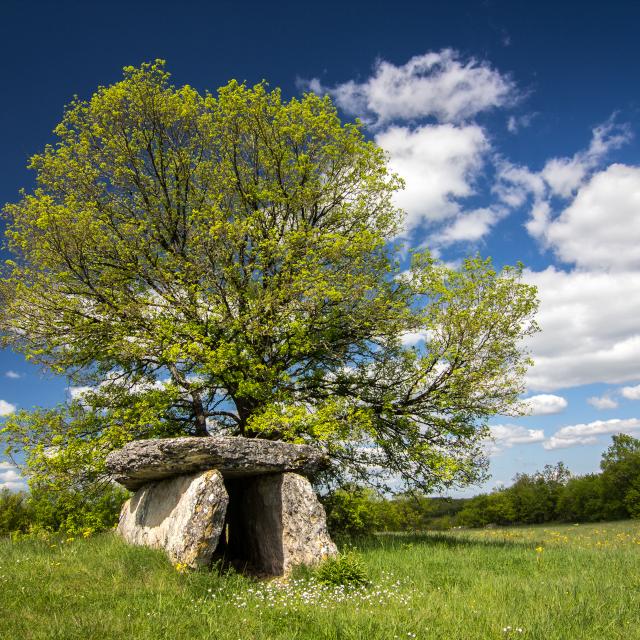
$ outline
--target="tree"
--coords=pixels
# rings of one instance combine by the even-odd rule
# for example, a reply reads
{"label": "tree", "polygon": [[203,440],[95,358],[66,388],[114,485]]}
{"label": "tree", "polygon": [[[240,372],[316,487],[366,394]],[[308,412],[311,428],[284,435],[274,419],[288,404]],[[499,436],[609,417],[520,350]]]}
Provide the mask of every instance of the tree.
{"label": "tree", "polygon": [[605,518],[614,519],[640,516],[640,440],[627,434],[620,433],[612,436],[612,443],[602,457],[601,464],[601,481],[603,493],[606,499],[603,506]]}
{"label": "tree", "polygon": [[[213,95],[172,86],[161,62],[126,68],[122,82],[99,88],[89,101],[73,99],[55,133],[59,141],[31,159],[38,188],[6,207],[8,249],[14,254],[0,280],[0,325],[3,345],[88,389],[69,406],[48,414],[21,412],[4,424],[10,447],[27,446],[33,475],[41,478],[73,468],[74,477],[99,477],[105,453],[132,438],[221,433],[312,443],[325,449],[351,479],[391,476],[426,490],[474,481],[483,471],[482,443],[488,416],[516,411],[528,358],[520,341],[535,331],[536,290],[521,281],[521,267],[494,270],[489,260],[467,259],[460,269],[450,269],[425,252],[413,252],[409,268],[401,272],[401,247],[394,241],[403,221],[391,198],[403,182],[388,171],[383,151],[365,139],[358,124],[342,124],[329,98],[310,94],[288,101],[262,83],[251,88],[233,81]],[[423,347],[404,347],[403,336],[419,333],[425,338]]]}
{"label": "tree", "polygon": [[524,523],[542,523],[554,520],[558,518],[557,506],[565,486],[570,477],[570,473],[564,463],[560,462],[555,465],[545,465],[543,470],[530,475],[522,473],[517,474],[514,480],[514,484],[508,489],[515,511],[517,521]]}
{"label": "tree", "polygon": [[583,476],[574,477],[569,480],[562,491],[558,502],[557,511],[559,519],[570,522],[593,522],[606,519],[604,514],[606,499],[603,495],[602,478],[601,474],[588,474]]}

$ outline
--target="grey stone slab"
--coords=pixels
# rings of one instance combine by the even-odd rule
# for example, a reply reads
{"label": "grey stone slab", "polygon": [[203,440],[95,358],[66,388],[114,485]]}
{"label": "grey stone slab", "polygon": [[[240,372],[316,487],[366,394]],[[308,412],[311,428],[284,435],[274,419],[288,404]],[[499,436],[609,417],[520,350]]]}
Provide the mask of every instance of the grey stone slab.
{"label": "grey stone slab", "polygon": [[311,446],[239,437],[181,437],[150,440],[140,440],[129,443],[119,450],[112,452],[107,458],[107,468],[113,479],[130,490],[135,490],[148,482],[209,469],[218,469],[224,477],[239,477],[273,473],[292,472],[312,474],[328,466],[328,458]]}

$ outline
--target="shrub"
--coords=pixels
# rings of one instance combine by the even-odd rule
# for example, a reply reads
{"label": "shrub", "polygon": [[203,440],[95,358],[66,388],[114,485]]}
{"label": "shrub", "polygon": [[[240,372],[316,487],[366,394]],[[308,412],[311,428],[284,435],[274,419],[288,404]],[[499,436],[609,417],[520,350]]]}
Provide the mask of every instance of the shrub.
{"label": "shrub", "polygon": [[377,530],[379,523],[378,512],[375,493],[369,489],[355,486],[349,486],[337,490],[328,496],[324,501],[327,514],[327,522],[331,534],[337,538],[362,536],[370,534]]}
{"label": "shrub", "polygon": [[317,579],[324,584],[352,586],[360,586],[369,584],[370,582],[365,566],[361,558],[355,551],[351,550],[334,557],[326,559],[316,570]]}
{"label": "shrub", "polygon": [[28,495],[25,491],[13,492],[6,488],[0,489],[0,537],[17,531],[24,532],[28,530],[30,521],[32,520],[32,512],[28,500]]}
{"label": "shrub", "polygon": [[121,507],[129,493],[115,485],[108,483],[90,493],[70,490],[66,491],[53,491],[34,488],[30,497],[29,502],[31,509],[30,528],[41,529],[53,532],[59,531],[69,536],[90,535],[97,532],[111,529],[117,522]]}

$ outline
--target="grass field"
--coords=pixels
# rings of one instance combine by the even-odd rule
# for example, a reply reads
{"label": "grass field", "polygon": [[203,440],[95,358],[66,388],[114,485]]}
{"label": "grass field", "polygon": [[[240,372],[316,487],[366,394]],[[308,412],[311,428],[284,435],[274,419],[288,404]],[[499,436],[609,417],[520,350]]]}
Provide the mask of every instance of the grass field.
{"label": "grass field", "polygon": [[178,573],[159,552],[127,547],[110,534],[71,542],[0,541],[0,639],[5,640],[40,639],[146,639],[150,640],[237,639],[392,639],[396,638],[585,640],[640,639],[640,521],[607,524],[498,529],[409,536],[380,536],[359,546],[373,585],[355,591],[326,587],[302,577],[290,582],[257,582],[238,575],[219,575],[214,572]]}

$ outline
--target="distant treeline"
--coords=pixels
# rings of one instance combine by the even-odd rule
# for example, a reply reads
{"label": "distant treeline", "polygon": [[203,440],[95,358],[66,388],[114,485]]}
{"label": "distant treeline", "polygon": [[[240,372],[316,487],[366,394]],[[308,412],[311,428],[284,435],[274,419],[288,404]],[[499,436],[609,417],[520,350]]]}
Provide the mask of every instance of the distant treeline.
{"label": "distant treeline", "polygon": [[337,490],[325,499],[330,529],[336,535],[361,535],[378,531],[413,531],[431,529],[446,529],[458,526],[479,527],[490,525],[538,524],[550,522],[590,522],[634,518],[640,518],[640,440],[624,434],[614,435],[612,444],[602,457],[600,473],[572,477],[563,462],[532,474],[518,474],[511,486],[466,499],[435,498],[407,495],[385,498],[365,488],[352,486]]}

